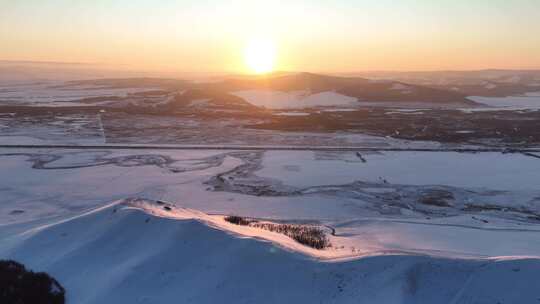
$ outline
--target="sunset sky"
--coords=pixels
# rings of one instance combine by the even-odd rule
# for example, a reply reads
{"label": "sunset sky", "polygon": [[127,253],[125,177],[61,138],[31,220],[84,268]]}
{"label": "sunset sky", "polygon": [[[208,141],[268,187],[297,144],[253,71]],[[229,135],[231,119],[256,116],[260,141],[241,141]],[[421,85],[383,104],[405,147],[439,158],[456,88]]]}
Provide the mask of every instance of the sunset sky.
{"label": "sunset sky", "polygon": [[253,41],[270,41],[276,53],[272,69],[321,72],[349,72],[369,70],[417,70],[505,68],[540,68],[540,0],[376,0],[297,0],[275,1],[239,0],[222,1],[212,0],[115,0],[0,0],[0,60],[22,60],[96,63],[127,66],[139,69],[217,72],[249,72],[245,51]]}

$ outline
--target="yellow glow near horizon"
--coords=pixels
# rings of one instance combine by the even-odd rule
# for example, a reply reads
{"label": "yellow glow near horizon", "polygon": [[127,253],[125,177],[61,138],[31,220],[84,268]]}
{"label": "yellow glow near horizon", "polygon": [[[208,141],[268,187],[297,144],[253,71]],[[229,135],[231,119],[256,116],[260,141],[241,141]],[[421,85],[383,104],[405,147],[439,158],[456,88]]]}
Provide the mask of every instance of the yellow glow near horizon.
{"label": "yellow glow near horizon", "polygon": [[257,40],[252,40],[247,43],[244,50],[244,55],[245,63],[251,72],[258,74],[268,73],[273,71],[274,66],[276,58],[276,47],[274,43],[270,40],[266,39],[255,39]]}
{"label": "yellow glow near horizon", "polygon": [[[105,64],[112,69],[166,73],[262,73],[277,70],[338,73],[387,70],[391,71],[505,69],[540,69],[540,37],[531,29],[540,28],[540,0],[447,1],[409,0],[392,1],[342,0],[335,1],[309,0],[275,1],[265,0],[153,1],[149,0],[85,1],[62,0],[44,1],[21,0],[17,1],[0,1],[0,60],[69,62]],[[269,37],[270,42],[256,42]]]}

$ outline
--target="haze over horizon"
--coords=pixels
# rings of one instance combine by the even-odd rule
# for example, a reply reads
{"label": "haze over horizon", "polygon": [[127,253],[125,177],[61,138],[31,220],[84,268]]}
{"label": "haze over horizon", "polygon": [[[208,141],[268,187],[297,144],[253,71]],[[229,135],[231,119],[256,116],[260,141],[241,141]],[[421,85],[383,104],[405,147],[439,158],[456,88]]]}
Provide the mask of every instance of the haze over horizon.
{"label": "haze over horizon", "polygon": [[229,73],[264,72],[275,70],[339,73],[369,71],[475,70],[484,69],[540,69],[540,36],[530,34],[530,29],[540,28],[540,2],[532,0],[504,1],[417,1],[413,0],[393,1],[313,1],[297,0],[284,2],[276,1],[197,1],[162,1],[159,6],[148,0],[134,1],[96,1],[88,2],[60,0],[42,1],[0,1],[0,60],[98,63],[109,66],[123,66],[131,69],[169,71]]}

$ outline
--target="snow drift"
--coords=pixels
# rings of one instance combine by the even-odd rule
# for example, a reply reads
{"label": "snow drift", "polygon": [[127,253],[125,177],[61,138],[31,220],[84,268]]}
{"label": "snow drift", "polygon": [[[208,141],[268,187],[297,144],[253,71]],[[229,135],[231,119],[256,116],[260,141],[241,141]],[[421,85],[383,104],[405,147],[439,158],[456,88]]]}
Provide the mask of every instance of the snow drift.
{"label": "snow drift", "polygon": [[119,202],[106,206],[73,218],[42,226],[30,228],[18,225],[21,231],[0,237],[0,258],[14,258],[39,271],[46,271],[55,276],[66,289],[67,303],[211,303],[224,302],[247,303],[504,303],[536,303],[538,297],[540,261],[532,258],[462,259],[446,259],[427,256],[396,254],[384,254],[356,259],[323,261],[302,254],[276,240],[268,242],[255,235],[243,235],[242,231],[233,232],[207,220],[209,216],[194,211],[174,212],[167,218],[167,211],[160,207],[152,208]]}

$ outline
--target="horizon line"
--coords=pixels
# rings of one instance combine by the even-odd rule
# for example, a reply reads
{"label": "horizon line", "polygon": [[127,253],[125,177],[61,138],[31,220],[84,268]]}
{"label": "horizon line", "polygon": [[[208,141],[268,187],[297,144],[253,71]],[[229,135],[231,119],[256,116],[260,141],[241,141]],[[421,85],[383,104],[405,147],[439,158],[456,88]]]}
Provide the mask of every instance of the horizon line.
{"label": "horizon line", "polygon": [[[276,70],[267,74],[282,73],[303,73],[326,74],[340,74],[344,75],[362,73],[422,73],[451,72],[486,72],[490,71],[529,72],[540,71],[540,67],[530,68],[509,68],[487,67],[486,68],[470,69],[394,69],[361,69],[354,71],[317,71],[295,70],[291,71],[283,70]],[[4,59],[0,59],[0,64],[11,64],[62,65],[96,66],[108,67],[109,68],[119,67],[128,68],[133,72],[144,72],[148,73],[153,72],[169,73],[218,74],[253,75],[250,73],[246,73],[222,70],[224,71],[187,71],[168,69],[161,69],[139,68],[134,67],[128,64],[118,64],[98,62],[57,61],[39,60],[27,60],[23,59],[19,60]]]}

